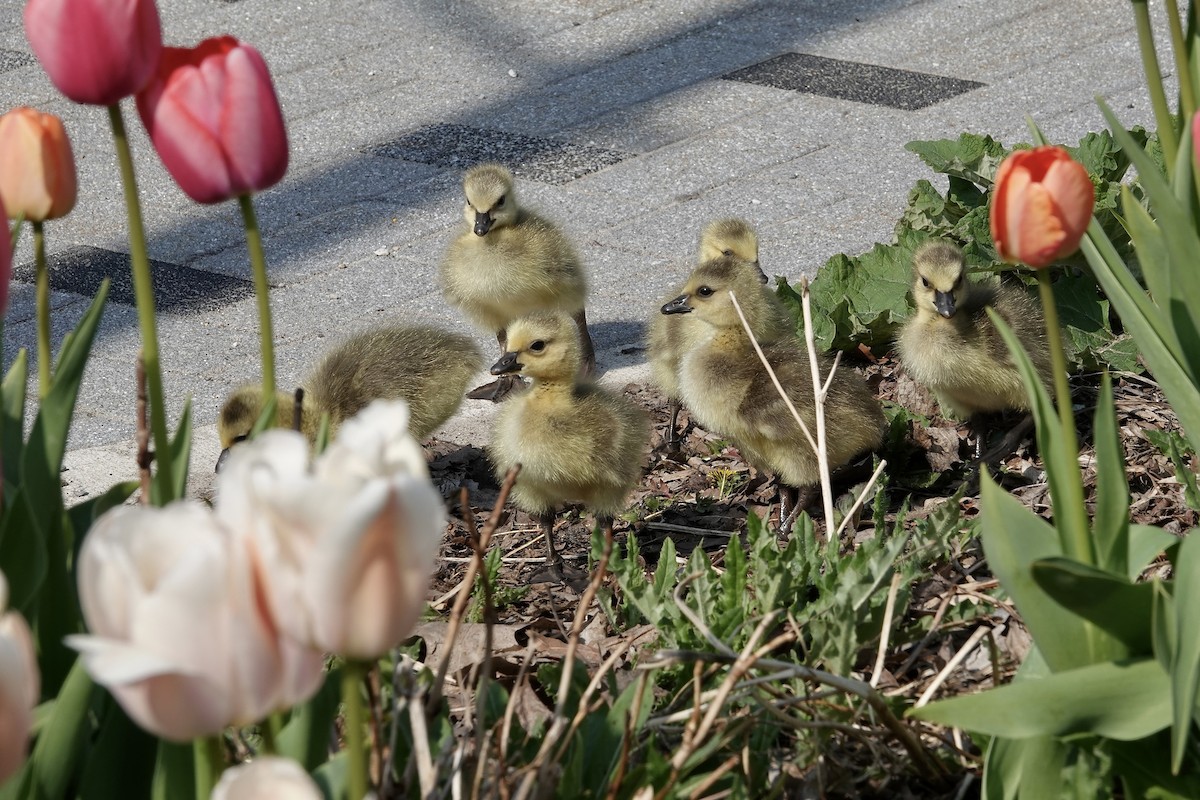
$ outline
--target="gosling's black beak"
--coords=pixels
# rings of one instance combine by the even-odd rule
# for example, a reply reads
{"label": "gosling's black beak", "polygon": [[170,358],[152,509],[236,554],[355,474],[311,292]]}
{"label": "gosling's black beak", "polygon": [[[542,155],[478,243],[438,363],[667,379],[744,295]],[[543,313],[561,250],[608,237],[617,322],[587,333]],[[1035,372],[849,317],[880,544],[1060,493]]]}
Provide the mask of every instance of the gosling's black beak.
{"label": "gosling's black beak", "polygon": [[758,270],[760,276],[760,280],[764,285],[768,283],[769,279],[767,275],[761,268],[758,261],[754,261],[753,264]]}
{"label": "gosling's black beak", "polygon": [[934,304],[936,309],[941,316],[948,319],[954,315],[956,310],[955,301],[952,293],[948,292],[935,291]]}
{"label": "gosling's black beak", "polygon": [[222,469],[228,457],[231,448],[223,448],[216,462],[215,468],[215,472],[219,473]]}
{"label": "gosling's black beak", "polygon": [[484,236],[489,232],[494,220],[489,212],[476,212],[476,216],[474,228],[474,233],[478,236]]}
{"label": "gosling's black beak", "polygon": [[494,375],[498,375],[520,371],[525,366],[517,361],[518,352],[506,352],[490,369],[490,373]]}
{"label": "gosling's black beak", "polygon": [[661,313],[667,314],[690,313],[693,309],[687,303],[688,299],[688,295],[684,294],[677,297],[661,307]]}

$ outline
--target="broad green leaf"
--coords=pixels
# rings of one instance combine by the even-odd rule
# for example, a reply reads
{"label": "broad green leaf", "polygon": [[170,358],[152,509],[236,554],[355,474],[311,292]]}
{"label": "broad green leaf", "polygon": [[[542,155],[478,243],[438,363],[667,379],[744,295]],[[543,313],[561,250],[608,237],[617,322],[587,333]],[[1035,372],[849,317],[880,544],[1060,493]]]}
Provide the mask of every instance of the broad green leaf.
{"label": "broad green leaf", "polygon": [[39,796],[45,798],[62,798],[67,796],[67,789],[76,779],[76,773],[81,768],[87,746],[90,725],[88,719],[94,692],[98,690],[85,670],[81,660],[77,660],[59,692],[52,715],[33,748],[30,758],[32,763],[31,778]]}
{"label": "broad green leaf", "polygon": [[1031,568],[1035,582],[1059,604],[1110,634],[1124,646],[1124,652],[1117,650],[1111,654],[1115,657],[1152,655],[1151,634],[1148,623],[1152,616],[1153,589],[1150,583],[1130,583],[1122,573],[1115,574],[1062,556],[1035,561]]}
{"label": "broad green leaf", "polygon": [[1113,399],[1111,377],[1106,371],[1103,376],[1094,419],[1094,443],[1096,454],[1096,501],[1093,526],[1097,564],[1104,570],[1122,575],[1128,572],[1129,528],[1129,491]]}
{"label": "broad green leaf", "polygon": [[998,486],[986,473],[981,480],[982,529],[981,538],[989,566],[1015,604],[1048,664],[1055,672],[1080,666],[1088,662],[1088,635],[1082,620],[1059,605],[1037,585],[1032,576],[1031,565],[1038,560],[1063,554],[1055,529]]}
{"label": "broad green leaf", "polygon": [[1200,796],[1200,772],[1194,767],[1177,777],[1171,774],[1169,737],[1162,732],[1151,737],[1128,742],[1115,742],[1111,744],[1114,767],[1121,779],[1127,798],[1153,798],[1157,800],[1192,800]]}
{"label": "broad green leaf", "polygon": [[1171,319],[1171,299],[1176,291],[1175,276],[1179,271],[1173,267],[1163,232],[1147,210],[1136,201],[1127,186],[1122,188],[1122,199],[1125,223],[1135,247],[1150,296],[1156,301],[1157,310],[1165,323],[1156,327],[1169,349],[1176,354],[1182,354],[1184,345],[1175,326],[1164,321]]}
{"label": "broad green leaf", "polygon": [[331,757],[315,771],[310,774],[327,800],[347,800],[348,789],[348,758],[347,751],[343,749]]}
{"label": "broad green leaf", "polygon": [[994,736],[1017,738],[1052,736],[1097,735],[1123,741],[1139,739],[1171,725],[1171,702],[1170,679],[1155,659],[1141,659],[1127,662],[1103,662],[1056,673],[1041,679],[1016,682],[977,694],[953,697],[907,712],[911,717]]}
{"label": "broad green leaf", "polygon": [[1119,370],[1140,372],[1136,349],[1124,336],[1119,337],[1112,329],[1109,319],[1109,304],[1100,293],[1093,277],[1085,274],[1064,274],[1054,282],[1054,297],[1068,351],[1068,357],[1078,370],[1091,371],[1102,369],[1106,365]]}
{"label": "broad green leaf", "polygon": [[1200,538],[1193,535],[1185,538],[1180,546],[1176,561],[1173,599],[1176,612],[1174,646],[1170,671],[1174,704],[1174,721],[1172,729],[1172,772],[1179,773],[1191,731],[1197,696],[1197,685],[1200,680],[1200,626],[1197,626],[1194,614],[1200,607]]}
{"label": "broad green leaf", "polygon": [[69,524],[64,510],[58,505],[58,514],[48,521],[46,541],[46,576],[40,591],[35,624],[39,650],[39,664],[42,680],[42,691],[48,695],[56,694],[76,659],[75,653],[64,644],[65,637],[81,630],[82,625],[75,582],[68,568],[73,553],[69,541]]}
{"label": "broad green leaf", "polygon": [[1048,736],[1017,739],[993,738],[986,749],[982,797],[986,800],[1007,800],[1047,798],[1058,798],[1062,783],[1062,773],[1069,748],[1067,744]]}
{"label": "broad green leaf", "polygon": [[934,171],[965,179],[984,187],[990,186],[1000,163],[1007,153],[1006,148],[991,137],[965,133],[955,140],[910,141],[904,148],[915,153]]}

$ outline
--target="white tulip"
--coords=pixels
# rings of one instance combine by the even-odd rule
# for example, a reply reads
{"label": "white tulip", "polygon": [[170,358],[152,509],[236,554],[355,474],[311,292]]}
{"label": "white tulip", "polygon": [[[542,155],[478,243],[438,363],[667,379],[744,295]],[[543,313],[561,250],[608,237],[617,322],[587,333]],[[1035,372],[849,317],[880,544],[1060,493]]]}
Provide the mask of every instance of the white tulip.
{"label": "white tulip", "polygon": [[251,539],[250,547],[268,574],[268,599],[281,625],[313,646],[356,659],[372,659],[386,652],[409,634],[422,609],[445,523],[444,503],[430,482],[423,453],[407,431],[408,407],[400,402],[375,401],[357,417],[344,423],[336,440],[308,469],[304,437],[291,431],[271,431],[233,450],[217,482],[217,514],[229,528]]}
{"label": "white tulip", "polygon": [[90,676],[111,692],[133,720],[153,733],[179,742],[214,733],[229,725],[255,722],[281,706],[289,706],[315,691],[321,679],[321,656],[281,637],[274,619],[259,601],[262,568],[239,540],[221,526],[209,509],[197,503],[177,502],[163,508],[121,506],[106,513],[91,527],[80,552],[78,568],[80,602],[91,635],[68,637],[68,644],[80,652]]}
{"label": "white tulip", "polygon": [[0,672],[0,784],[16,773],[26,758],[29,735],[32,723],[33,709],[39,700],[40,684],[35,652],[30,630],[24,619],[16,612],[3,613],[8,601],[8,587],[6,579],[0,573]]}
{"label": "white tulip", "polygon": [[213,790],[210,800],[305,800],[319,800],[323,797],[317,785],[298,763],[289,759],[277,757],[260,757],[251,762],[239,765],[226,770]]}

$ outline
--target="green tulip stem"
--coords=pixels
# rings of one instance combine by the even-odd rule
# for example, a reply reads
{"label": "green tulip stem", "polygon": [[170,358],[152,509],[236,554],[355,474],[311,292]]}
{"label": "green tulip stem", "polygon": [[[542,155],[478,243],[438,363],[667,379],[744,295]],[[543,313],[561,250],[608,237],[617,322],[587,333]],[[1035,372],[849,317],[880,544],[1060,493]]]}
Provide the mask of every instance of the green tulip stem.
{"label": "green tulip stem", "polygon": [[142,355],[145,369],[150,408],[151,426],[157,458],[162,504],[172,500],[173,473],[166,419],[165,399],[160,365],[152,278],[134,172],[132,156],[119,103],[113,103],[108,108],[122,179],[129,226],[129,241],[133,283],[142,341]]}
{"label": "green tulip stem", "polygon": [[1178,144],[1174,118],[1170,110],[1166,97],[1154,42],[1147,0],[1132,0],[1141,55],[1148,88],[1155,117],[1159,139],[1164,153],[1165,163],[1169,166],[1175,163]]}
{"label": "green tulip stem", "polygon": [[1182,27],[1177,0],[1166,0],[1165,5],[1167,10],[1172,46],[1179,86],[1181,105],[1181,115],[1184,125],[1188,124],[1196,109],[1195,91],[1192,81],[1192,74],[1188,60],[1187,44]]}
{"label": "green tulip stem", "polygon": [[238,198],[242,213],[253,274],[259,315],[259,328],[261,347],[263,398],[273,398],[276,392],[275,367],[273,348],[273,330],[270,307],[266,261],[255,212],[250,194],[243,194]]}
{"label": "green tulip stem", "polygon": [[360,800],[367,795],[368,783],[365,732],[366,722],[361,687],[367,672],[367,665],[360,662],[347,660],[342,669],[342,696],[345,712],[345,736],[348,754],[348,765],[349,795],[350,800]]}
{"label": "green tulip stem", "polygon": [[274,755],[278,754],[277,738],[282,728],[282,719],[278,713],[273,713],[261,722],[259,726],[259,731],[262,741],[262,746],[259,755]]}
{"label": "green tulip stem", "polygon": [[40,220],[32,223],[34,237],[33,241],[36,277],[36,301],[38,368],[38,384],[39,398],[44,399],[49,392],[51,376],[50,292],[48,271],[46,261],[43,224]]}
{"label": "green tulip stem", "polygon": [[224,757],[220,735],[200,737],[193,740],[195,796],[198,800],[210,797],[224,767]]}
{"label": "green tulip stem", "polygon": [[[1059,482],[1068,495],[1067,502],[1081,510],[1085,508],[1082,478],[1078,462],[1079,449],[1067,372],[1067,364],[1063,347],[1060,325],[1052,285],[1052,277],[1048,269],[1039,269],[1034,271],[1038,279],[1040,298],[1043,309],[1051,360],[1051,370],[1054,381],[1054,390],[1065,449],[1074,455],[1069,459],[1073,467],[1073,475]],[[1064,525],[1073,518],[1079,521],[1069,533],[1069,541],[1073,543],[1074,552],[1067,554],[1082,562],[1092,564],[1094,560],[1086,514],[1068,515],[1055,508],[1055,525]]]}

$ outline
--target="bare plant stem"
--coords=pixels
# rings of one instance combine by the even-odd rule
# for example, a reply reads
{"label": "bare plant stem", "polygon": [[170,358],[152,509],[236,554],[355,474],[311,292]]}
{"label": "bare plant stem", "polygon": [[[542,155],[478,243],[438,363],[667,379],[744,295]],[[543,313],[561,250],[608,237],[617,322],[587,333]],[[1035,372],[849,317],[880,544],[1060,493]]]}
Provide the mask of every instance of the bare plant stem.
{"label": "bare plant stem", "polygon": [[243,194],[238,197],[239,205],[242,213],[253,274],[259,318],[259,329],[261,348],[263,391],[263,398],[275,398],[276,386],[274,356],[273,349],[273,329],[269,298],[269,286],[265,256],[251,194]]}
{"label": "bare plant stem", "polygon": [[139,471],[141,494],[140,501],[144,506],[151,503],[151,475],[150,468],[153,458],[149,446],[150,434],[147,422],[147,398],[145,365],[140,351],[136,360],[135,374],[136,386],[136,426],[137,464]]}
{"label": "bare plant stem", "polygon": [[[505,504],[522,466],[518,463],[507,472],[495,504],[480,536],[480,543],[460,583],[461,589],[455,599],[447,629],[444,648],[444,654],[426,704],[427,713],[433,713],[440,701],[455,641],[458,634],[476,576],[483,569],[482,556],[497,526]],[[470,507],[464,502],[461,509],[465,520],[471,515]],[[475,528],[472,520],[466,523],[469,531]]]}
{"label": "bare plant stem", "polygon": [[48,270],[46,260],[43,226],[42,221],[33,221],[32,226],[36,281],[36,301],[39,399],[44,399],[49,392],[51,376],[51,358],[50,293]]}
{"label": "bare plant stem", "polygon": [[[805,331],[805,340],[810,363],[814,396],[818,447],[818,464],[822,491],[826,530],[833,526],[833,498],[827,446],[825,419],[825,403],[829,386],[836,368],[836,362],[825,383],[821,382],[811,311],[811,295],[807,277],[802,277],[801,284],[802,313]],[[829,534],[829,544],[837,541],[835,536]]]}
{"label": "bare plant stem", "polygon": [[197,798],[209,798],[220,774],[223,770],[224,758],[220,736],[202,736],[193,740],[194,774],[194,782]]}
{"label": "bare plant stem", "polygon": [[362,698],[361,685],[367,670],[367,665],[356,661],[348,660],[343,664],[341,680],[342,698],[345,710],[345,735],[347,750],[348,789],[351,800],[361,800],[366,796],[368,788],[368,768],[365,744],[365,717]]}
{"label": "bare plant stem", "polygon": [[165,400],[159,357],[153,284],[135,178],[133,162],[120,105],[116,102],[108,107],[110,119],[122,180],[129,226],[129,238],[132,278],[141,334],[150,406],[151,429],[158,457],[158,475],[161,485],[161,500],[164,504],[173,499],[173,464],[169,455],[170,451]]}
{"label": "bare plant stem", "polygon": [[887,651],[890,632],[898,591],[903,578],[899,572],[894,572],[890,585],[881,630],[880,641],[875,664],[869,684],[873,689],[877,687],[883,669]]}

